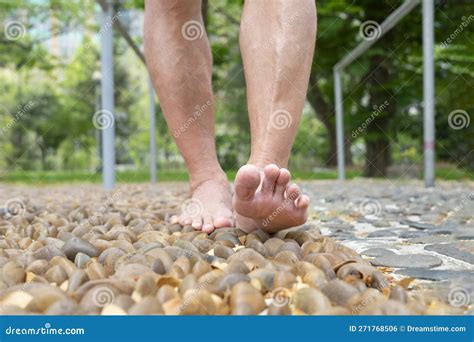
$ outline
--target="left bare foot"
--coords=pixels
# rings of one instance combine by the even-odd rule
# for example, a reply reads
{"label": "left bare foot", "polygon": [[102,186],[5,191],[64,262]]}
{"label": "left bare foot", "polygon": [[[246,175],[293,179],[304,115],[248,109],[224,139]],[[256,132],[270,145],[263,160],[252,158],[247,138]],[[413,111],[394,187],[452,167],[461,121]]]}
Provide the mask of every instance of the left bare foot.
{"label": "left bare foot", "polygon": [[306,222],[307,218],[307,211],[310,201],[308,196],[302,195],[299,187],[295,184],[288,185],[291,179],[291,174],[287,169],[281,168],[273,164],[268,165],[262,170],[253,165],[248,164],[241,167],[236,175],[233,202],[234,209],[236,213],[236,226],[247,231],[261,229],[271,233],[291,227],[300,225]]}

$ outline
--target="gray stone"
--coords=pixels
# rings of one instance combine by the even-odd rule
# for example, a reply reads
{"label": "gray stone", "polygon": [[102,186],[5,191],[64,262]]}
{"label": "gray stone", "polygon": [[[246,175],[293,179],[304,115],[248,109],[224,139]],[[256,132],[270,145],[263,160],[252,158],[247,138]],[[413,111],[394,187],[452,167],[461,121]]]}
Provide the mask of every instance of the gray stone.
{"label": "gray stone", "polygon": [[44,259],[48,261],[52,259],[53,257],[58,256],[64,256],[64,254],[61,250],[56,247],[52,245],[48,245],[38,249],[38,250],[33,253],[33,256],[37,259]]}
{"label": "gray stone", "polygon": [[351,224],[345,223],[325,223],[324,226],[332,230],[338,231],[342,231],[349,230],[353,229],[355,227]]}
{"label": "gray stone", "polygon": [[77,254],[82,252],[90,257],[98,257],[99,253],[96,247],[87,241],[77,237],[72,237],[74,238],[69,239],[62,248],[62,250],[66,257],[72,261],[74,261]]}
{"label": "gray stone", "polygon": [[470,251],[466,250],[466,248],[461,249],[460,247],[467,247],[462,243],[448,243],[446,244],[436,244],[425,246],[425,250],[432,251],[460,260],[464,261],[471,264],[474,264],[474,254]]}
{"label": "gray stone", "polygon": [[75,265],[79,268],[84,268],[87,263],[91,258],[91,257],[83,253],[80,252],[76,254],[74,261]]}
{"label": "gray stone", "polygon": [[391,237],[396,237],[397,235],[396,233],[390,230],[378,230],[372,232],[367,235],[368,238],[374,238]]}
{"label": "gray stone", "polygon": [[380,220],[378,221],[374,221],[373,224],[374,227],[390,227],[390,224],[386,221]]}
{"label": "gray stone", "polygon": [[453,229],[449,228],[437,228],[430,231],[431,234],[444,235],[451,235],[453,233]]}
{"label": "gray stone", "polygon": [[369,248],[371,249],[364,250],[361,254],[366,256],[373,257],[380,257],[388,255],[392,255],[397,254],[392,251],[384,248]]}
{"label": "gray stone", "polygon": [[474,227],[466,227],[464,228],[460,228],[454,231],[454,237],[459,240],[474,240]]}
{"label": "gray stone", "polygon": [[416,238],[408,239],[407,243],[420,244],[436,244],[450,242],[454,240],[451,237],[443,235],[427,235],[425,236],[418,237]]}
{"label": "gray stone", "polygon": [[411,254],[403,255],[393,254],[391,255],[387,255],[375,258],[370,262],[375,266],[380,266],[400,268],[430,268],[438,266],[442,264],[442,260],[435,256],[419,254]]}
{"label": "gray stone", "polygon": [[420,231],[404,231],[406,232],[401,232],[399,235],[400,238],[404,239],[411,238],[415,238],[419,237],[426,236],[426,232]]}
{"label": "gray stone", "polygon": [[435,229],[439,227],[429,223],[417,222],[409,222],[408,225],[413,228],[421,230],[431,229]]}
{"label": "gray stone", "polygon": [[443,270],[436,270],[421,268],[411,268],[409,269],[401,269],[395,272],[395,273],[410,277],[421,279],[438,281],[451,280],[457,280],[461,279],[465,280],[474,281],[474,272],[472,271]]}
{"label": "gray stone", "polygon": [[348,232],[336,232],[329,234],[329,236],[341,241],[346,240],[357,240],[354,235]]}

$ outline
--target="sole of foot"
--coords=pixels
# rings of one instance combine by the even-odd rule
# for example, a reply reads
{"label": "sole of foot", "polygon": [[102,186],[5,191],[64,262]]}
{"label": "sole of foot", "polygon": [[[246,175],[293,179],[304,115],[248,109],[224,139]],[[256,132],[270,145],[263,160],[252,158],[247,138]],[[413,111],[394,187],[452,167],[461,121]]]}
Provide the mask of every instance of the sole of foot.
{"label": "sole of foot", "polygon": [[236,176],[234,187],[233,206],[236,213],[236,226],[247,231],[261,229],[271,233],[284,229],[300,225],[306,222],[310,200],[308,196],[301,194],[300,188],[295,184],[290,183],[291,179],[291,174],[286,168],[280,168],[274,164],[270,164],[261,169],[254,165],[249,164],[241,167]]}
{"label": "sole of foot", "polygon": [[232,207],[232,199],[231,188],[226,180],[216,180],[212,179],[201,182],[193,188],[191,198],[187,199],[183,204],[181,215],[171,216],[170,223],[178,223],[183,226],[190,225],[196,230],[201,230],[206,233],[210,233],[216,229],[224,227],[234,227],[234,219]]}

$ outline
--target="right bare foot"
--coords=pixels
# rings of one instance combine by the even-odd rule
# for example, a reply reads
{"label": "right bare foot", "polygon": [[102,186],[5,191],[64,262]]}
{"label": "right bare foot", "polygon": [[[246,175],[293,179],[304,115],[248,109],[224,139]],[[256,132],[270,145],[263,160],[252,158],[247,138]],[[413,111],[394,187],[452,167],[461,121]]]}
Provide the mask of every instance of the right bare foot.
{"label": "right bare foot", "polygon": [[273,233],[279,230],[300,225],[306,222],[308,208],[310,201],[308,196],[302,195],[299,187],[295,184],[290,184],[291,174],[287,169],[281,168],[273,164],[268,165],[262,169],[250,164],[247,164],[240,168],[236,176],[235,183],[235,192],[233,200],[234,208],[236,212],[236,223],[239,228],[249,231],[260,229]]}
{"label": "right bare foot", "polygon": [[171,217],[171,223],[178,223],[183,226],[186,225],[192,225],[194,229],[209,233],[218,228],[234,226],[233,220],[232,199],[231,190],[228,181],[224,177],[221,176],[209,179],[198,183],[197,185],[191,186],[191,198],[186,200],[183,205],[181,214]]}

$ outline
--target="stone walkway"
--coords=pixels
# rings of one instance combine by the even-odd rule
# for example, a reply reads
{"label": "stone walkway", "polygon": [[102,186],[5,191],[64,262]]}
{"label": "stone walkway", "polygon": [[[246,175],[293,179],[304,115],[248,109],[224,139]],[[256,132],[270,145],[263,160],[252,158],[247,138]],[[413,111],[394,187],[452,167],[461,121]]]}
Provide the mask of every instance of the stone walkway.
{"label": "stone walkway", "polygon": [[357,180],[345,183],[333,182],[312,182],[303,184],[303,190],[312,196],[313,212],[311,220],[321,226],[322,233],[333,237],[343,244],[353,249],[371,261],[372,265],[386,267],[397,280],[405,276],[416,278],[413,284],[424,288],[431,288],[444,297],[458,295],[466,298],[457,298],[465,302],[472,302],[474,298],[474,183],[448,182],[438,183],[435,189],[426,189],[421,182],[415,181],[408,182],[392,181]]}
{"label": "stone walkway", "polygon": [[[182,208],[186,190],[185,183],[120,185],[113,193],[106,193],[97,185],[78,185],[37,187],[0,185],[0,300],[5,312],[86,313],[104,313],[124,312],[142,314],[175,312],[176,307],[165,301],[174,292],[145,297],[140,291],[156,291],[155,285],[149,290],[147,286],[156,282],[179,287],[179,292],[183,291],[180,307],[187,307],[186,286],[190,286],[191,299],[218,303],[214,312],[235,312],[234,299],[258,289],[265,297],[266,305],[260,297],[261,306],[247,313],[273,312],[283,314],[303,312],[311,314],[314,307],[305,307],[308,298],[328,308],[321,311],[330,314],[347,314],[340,305],[354,309],[354,303],[363,303],[367,311],[355,311],[362,314],[405,313],[473,313],[474,285],[474,183],[449,182],[439,183],[435,189],[425,189],[421,182],[401,182],[366,180],[356,180],[343,183],[335,181],[302,182],[303,191],[313,199],[307,225],[276,234],[274,239],[265,234],[243,235],[241,230],[225,229],[210,236],[166,223],[168,217]],[[370,268],[364,266],[368,261],[390,281],[391,297],[406,303],[398,291],[405,288],[415,300],[406,308],[394,306],[386,310],[374,308],[367,304],[374,294],[365,288],[374,287],[387,294],[372,282],[381,278]],[[185,259],[205,261],[206,271],[215,278],[233,282],[244,281],[248,285],[234,286],[231,294],[213,287],[208,279],[198,279],[209,291],[194,287],[197,277]],[[233,256],[249,265],[248,276],[235,272],[222,279],[226,265],[234,264]],[[35,293],[55,293],[58,305],[40,309],[35,301]],[[107,306],[97,304],[96,286],[103,290],[115,300]],[[325,276],[306,260],[325,270],[316,253],[326,256],[332,265]],[[332,283],[341,285],[334,272],[351,286],[342,287],[340,293],[332,293]],[[439,298],[450,306],[430,309],[430,298]],[[294,298],[283,306],[272,305],[281,294]],[[360,291],[356,302],[347,302],[350,293]],[[300,273],[318,274],[317,282],[312,278],[299,277]],[[278,275],[274,283],[266,284],[272,272]],[[333,239],[348,248],[335,250]],[[193,251],[190,255],[180,256],[183,250]],[[288,287],[292,294],[277,292]],[[330,309],[327,296],[336,307]],[[136,267],[146,273],[139,277]],[[308,291],[313,287],[324,292]],[[320,234],[333,238],[327,241]],[[360,277],[366,284],[354,280]],[[359,253],[363,260],[352,251]]]}

